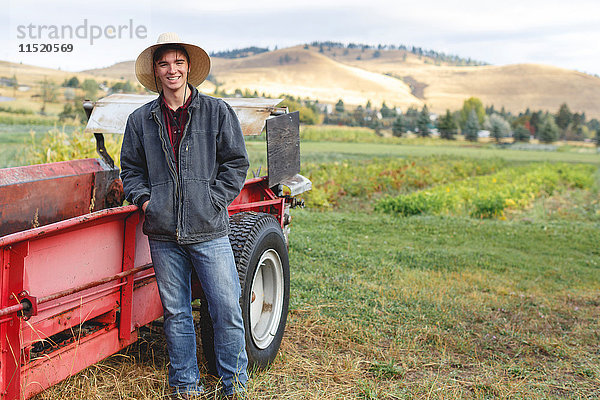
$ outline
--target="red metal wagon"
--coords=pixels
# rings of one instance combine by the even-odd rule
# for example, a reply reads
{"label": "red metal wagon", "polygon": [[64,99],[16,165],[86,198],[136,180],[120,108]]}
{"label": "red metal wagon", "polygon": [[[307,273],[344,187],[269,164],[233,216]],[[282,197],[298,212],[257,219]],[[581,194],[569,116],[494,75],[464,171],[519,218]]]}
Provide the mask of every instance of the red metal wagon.
{"label": "red metal wagon", "polygon": [[[104,147],[103,133],[123,133],[128,114],[153,96],[112,95],[95,103],[86,103],[89,119],[86,131],[95,134],[101,158],[78,160],[0,170],[0,400],[26,399],[137,341],[139,328],[161,317],[162,313],[146,237],[141,230],[143,216],[134,205],[122,205],[123,193],[118,171]],[[289,296],[289,263],[287,251],[287,236],[291,219],[290,208],[303,204],[296,196],[310,189],[312,183],[300,175],[298,115],[276,107],[280,100],[258,99],[225,99],[237,112],[245,135],[260,134],[266,121],[268,175],[247,180],[241,193],[229,207],[232,244],[242,287],[241,300],[249,360],[254,366],[265,367],[277,354],[285,327]],[[201,318],[201,334],[209,371],[214,371],[211,318]],[[195,282],[194,298],[202,299],[201,287]],[[201,315],[208,315],[204,302],[200,302]]]}

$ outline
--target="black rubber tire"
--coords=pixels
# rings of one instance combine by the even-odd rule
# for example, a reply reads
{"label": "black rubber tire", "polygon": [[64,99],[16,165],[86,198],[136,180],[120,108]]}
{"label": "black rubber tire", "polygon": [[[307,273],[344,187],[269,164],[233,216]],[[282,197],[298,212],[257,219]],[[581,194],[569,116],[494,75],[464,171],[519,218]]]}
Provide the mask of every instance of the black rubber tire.
{"label": "black rubber tire", "polygon": [[[264,369],[275,359],[281,343],[285,328],[289,303],[290,276],[288,252],[283,232],[277,219],[270,214],[250,212],[245,212],[232,215],[230,221],[231,232],[229,236],[234,254],[242,291],[240,302],[246,335],[246,347],[250,369]],[[276,332],[268,346],[264,348],[258,347],[253,338],[250,325],[250,309],[252,294],[252,285],[262,254],[269,250],[274,250],[280,259],[283,275],[283,299],[280,316]]]}

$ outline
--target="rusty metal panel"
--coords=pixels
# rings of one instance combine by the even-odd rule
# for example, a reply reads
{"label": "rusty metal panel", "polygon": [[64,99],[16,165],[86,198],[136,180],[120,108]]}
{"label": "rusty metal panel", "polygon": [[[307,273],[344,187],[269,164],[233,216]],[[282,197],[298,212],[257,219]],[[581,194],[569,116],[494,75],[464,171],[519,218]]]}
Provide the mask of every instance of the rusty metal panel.
{"label": "rusty metal panel", "polygon": [[122,204],[122,187],[118,178],[118,170],[110,169],[103,161],[95,159],[85,159],[38,165],[0,169],[0,237],[5,235],[67,219],[102,209]]}
{"label": "rusty metal panel", "polygon": [[[130,113],[139,107],[155,99],[156,95],[113,94],[97,101],[93,109],[84,132],[93,133],[101,133],[120,134],[124,133],[127,119]],[[244,135],[256,135],[260,134],[264,127],[265,121],[272,113],[280,113],[283,109],[275,107],[283,100],[279,99],[249,98],[223,98],[235,111],[241,124]]]}
{"label": "rusty metal panel", "polygon": [[267,154],[268,174],[269,188],[280,183],[284,180],[293,177],[300,172],[300,154],[299,121],[299,112],[293,112],[267,120]]}

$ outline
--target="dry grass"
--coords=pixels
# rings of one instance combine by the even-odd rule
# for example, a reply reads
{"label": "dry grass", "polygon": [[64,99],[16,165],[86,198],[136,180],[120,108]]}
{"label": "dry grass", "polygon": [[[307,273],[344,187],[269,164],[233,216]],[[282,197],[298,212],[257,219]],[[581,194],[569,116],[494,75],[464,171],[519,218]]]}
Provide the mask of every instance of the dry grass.
{"label": "dry grass", "polygon": [[[506,343],[482,330],[482,315],[475,314],[466,324],[473,329],[469,341],[475,347],[461,351],[461,340],[439,326],[396,326],[397,338],[391,339],[365,329],[350,321],[338,321],[322,314],[321,309],[340,305],[317,306],[293,311],[289,316],[288,325],[279,356],[268,370],[250,374],[249,395],[251,399],[384,399],[531,398],[536,391],[543,398],[593,398],[593,382],[600,386],[598,365],[572,363],[568,358],[594,349],[560,349],[543,335],[554,330],[553,323],[583,324],[587,318],[598,318],[597,305],[593,299],[571,298],[564,305],[577,310],[579,315],[559,318],[553,313],[546,314],[547,321],[522,309],[513,314],[504,310],[497,310],[486,318],[493,317],[507,321],[506,328],[531,331],[531,343]],[[37,400],[67,398],[80,399],[167,399],[166,371],[167,363],[162,332],[157,330],[122,352],[89,368],[38,396]],[[208,378],[206,399],[218,398],[218,384]],[[561,352],[570,353],[567,359]]]}

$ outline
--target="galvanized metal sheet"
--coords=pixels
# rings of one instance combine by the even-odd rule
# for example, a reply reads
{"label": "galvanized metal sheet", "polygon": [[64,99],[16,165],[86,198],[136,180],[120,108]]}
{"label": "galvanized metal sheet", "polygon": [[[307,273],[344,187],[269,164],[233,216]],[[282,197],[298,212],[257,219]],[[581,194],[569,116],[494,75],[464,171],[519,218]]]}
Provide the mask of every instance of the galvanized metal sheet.
{"label": "galvanized metal sheet", "polygon": [[290,178],[282,180],[280,183],[290,189],[290,194],[292,197],[303,193],[312,190],[312,182],[307,178],[299,174],[297,174]]}
{"label": "galvanized metal sheet", "polygon": [[272,187],[284,180],[292,177],[300,172],[300,154],[299,121],[299,112],[290,113],[267,120],[267,153],[268,175],[269,187]]}
{"label": "galvanized metal sheet", "polygon": [[[137,108],[157,98],[155,95],[113,94],[97,101],[92,112],[84,132],[91,133],[108,133],[112,134],[116,133],[120,134],[124,133],[125,128],[128,116]],[[281,110],[275,107],[283,100],[279,99],[251,98],[223,98],[235,111],[241,124],[244,135],[256,135],[260,134],[264,127],[265,121],[271,114]]]}

